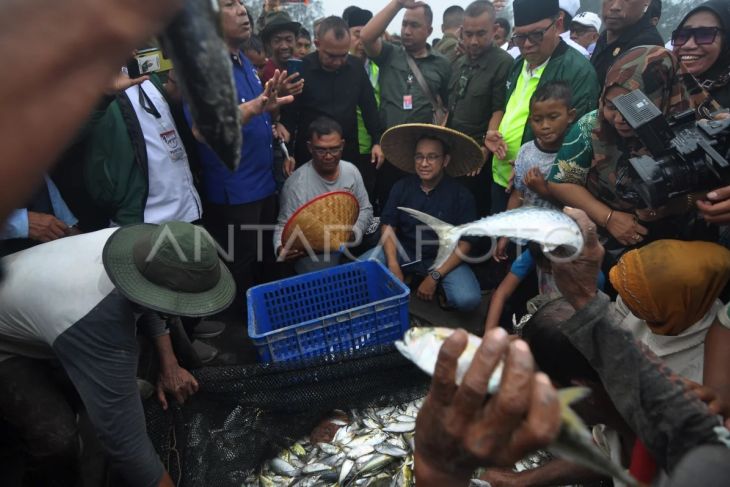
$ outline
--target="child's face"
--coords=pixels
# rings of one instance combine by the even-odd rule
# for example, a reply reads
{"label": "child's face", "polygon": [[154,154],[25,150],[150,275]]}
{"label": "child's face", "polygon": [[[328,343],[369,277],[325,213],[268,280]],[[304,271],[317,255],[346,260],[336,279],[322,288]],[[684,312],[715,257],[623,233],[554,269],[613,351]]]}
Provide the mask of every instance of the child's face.
{"label": "child's face", "polygon": [[530,122],[533,132],[541,147],[548,150],[558,150],[562,144],[563,139],[568,128],[575,118],[575,110],[567,107],[563,101],[551,99],[543,101],[532,102],[530,114]]}

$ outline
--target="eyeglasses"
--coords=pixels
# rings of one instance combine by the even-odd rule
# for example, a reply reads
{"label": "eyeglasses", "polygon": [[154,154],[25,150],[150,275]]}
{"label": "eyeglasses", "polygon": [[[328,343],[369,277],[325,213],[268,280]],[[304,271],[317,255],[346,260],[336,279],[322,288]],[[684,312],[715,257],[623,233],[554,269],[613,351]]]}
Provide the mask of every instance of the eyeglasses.
{"label": "eyeglasses", "polygon": [[436,162],[444,156],[440,154],[431,153],[433,154],[424,155],[422,154],[415,154],[414,159],[417,164],[420,164],[424,162],[424,160],[428,162],[428,163],[432,163]]}
{"label": "eyeglasses", "polygon": [[558,19],[554,19],[550,25],[544,29],[540,30],[533,31],[525,34],[513,34],[512,39],[513,43],[519,47],[523,47],[527,39],[531,44],[536,45],[541,44],[544,38],[545,33],[553,27]]}
{"label": "eyeglasses", "polygon": [[696,45],[706,45],[714,43],[718,34],[724,30],[718,27],[697,27],[695,28],[684,28],[678,29],[672,32],[672,44],[677,47],[685,45],[691,38],[694,38]]}
{"label": "eyeglasses", "polygon": [[328,156],[336,157],[340,155],[343,151],[343,146],[332,148],[325,148],[313,146],[311,148],[311,152],[315,155],[321,158]]}

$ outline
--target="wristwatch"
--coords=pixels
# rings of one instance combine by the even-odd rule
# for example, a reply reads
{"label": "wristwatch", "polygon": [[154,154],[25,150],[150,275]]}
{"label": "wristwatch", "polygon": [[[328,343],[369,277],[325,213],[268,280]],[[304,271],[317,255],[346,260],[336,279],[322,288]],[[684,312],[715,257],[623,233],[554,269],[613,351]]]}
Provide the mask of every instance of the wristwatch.
{"label": "wristwatch", "polygon": [[441,278],[442,277],[440,272],[433,270],[435,271],[431,271],[429,275],[434,281],[438,282]]}

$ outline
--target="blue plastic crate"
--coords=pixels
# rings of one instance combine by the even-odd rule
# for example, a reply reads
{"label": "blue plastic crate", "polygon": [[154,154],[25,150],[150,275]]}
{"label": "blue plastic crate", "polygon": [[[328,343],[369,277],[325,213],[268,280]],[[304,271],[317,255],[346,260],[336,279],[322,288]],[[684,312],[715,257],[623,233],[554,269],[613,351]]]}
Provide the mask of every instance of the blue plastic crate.
{"label": "blue plastic crate", "polygon": [[409,289],[378,261],[365,261],[340,266],[254,287],[247,291],[248,311],[248,333],[263,362],[285,362],[350,352],[373,345],[389,343],[401,338],[409,326],[408,309]]}

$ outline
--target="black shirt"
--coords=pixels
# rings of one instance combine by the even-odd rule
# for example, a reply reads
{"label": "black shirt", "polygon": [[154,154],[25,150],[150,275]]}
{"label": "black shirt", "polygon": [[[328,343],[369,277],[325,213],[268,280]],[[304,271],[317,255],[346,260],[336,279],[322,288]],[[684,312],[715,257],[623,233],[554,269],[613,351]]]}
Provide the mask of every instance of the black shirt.
{"label": "black shirt", "polygon": [[600,87],[603,88],[607,74],[617,58],[627,51],[637,46],[650,45],[664,46],[664,42],[656,27],[651,24],[650,19],[644,16],[641,20],[622,33],[615,41],[610,44],[607,41],[607,32],[604,31],[600,36],[596,44],[594,52],[591,58],[591,63],[594,67],[596,71]]}
{"label": "black shirt", "polygon": [[[408,214],[397,208],[404,207],[420,211],[452,225],[460,225],[476,220],[476,212],[474,199],[472,195],[465,187],[448,176],[444,176],[437,186],[428,193],[424,192],[421,186],[421,181],[417,175],[410,175],[399,181],[394,185],[381,216],[381,223],[396,228],[396,236],[411,260],[429,260],[435,258],[438,250],[438,237],[434,231]],[[430,242],[421,246],[419,255],[417,247],[419,232],[421,242]]]}
{"label": "black shirt", "polygon": [[307,147],[308,128],[312,121],[321,116],[327,116],[335,120],[342,126],[344,138],[346,142],[342,159],[353,163],[359,158],[357,108],[361,109],[365,126],[373,141],[379,141],[382,133],[374,91],[363,64],[359,59],[349,55],[346,64],[336,71],[326,71],[320,65],[318,53],[314,52],[304,57],[300,72],[305,82],[303,92],[295,98],[294,102],[282,109],[282,121],[290,132],[295,141],[294,156],[299,166],[312,159]]}

